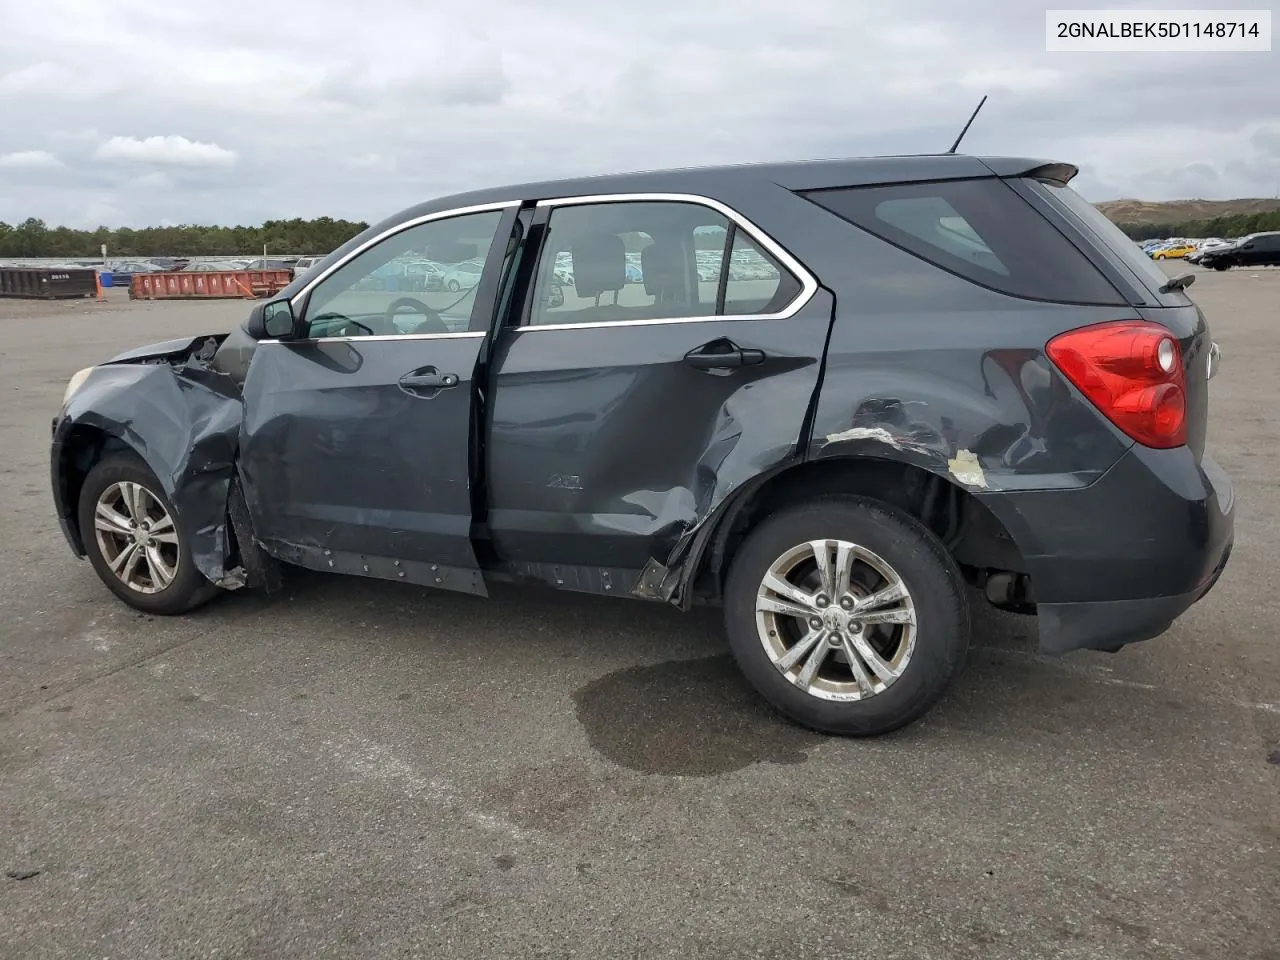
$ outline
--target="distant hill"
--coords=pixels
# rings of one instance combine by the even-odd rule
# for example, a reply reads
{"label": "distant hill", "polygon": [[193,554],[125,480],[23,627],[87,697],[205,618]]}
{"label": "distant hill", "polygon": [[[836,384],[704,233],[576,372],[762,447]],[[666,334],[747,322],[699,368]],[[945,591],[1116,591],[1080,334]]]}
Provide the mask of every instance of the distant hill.
{"label": "distant hill", "polygon": [[1280,230],[1280,199],[1242,199],[1222,201],[1192,200],[1157,202],[1123,199],[1098,203],[1096,207],[1130,237],[1135,240],[1176,237],[1202,238],[1211,237],[1233,238],[1263,231]]}
{"label": "distant hill", "polygon": [[1184,223],[1190,221],[1203,221],[1223,217],[1239,215],[1246,216],[1280,211],[1280,199],[1241,199],[1220,201],[1200,200],[1189,200],[1162,202],[1154,202],[1131,199],[1121,199],[1096,204],[1097,208],[1115,223],[1131,225]]}

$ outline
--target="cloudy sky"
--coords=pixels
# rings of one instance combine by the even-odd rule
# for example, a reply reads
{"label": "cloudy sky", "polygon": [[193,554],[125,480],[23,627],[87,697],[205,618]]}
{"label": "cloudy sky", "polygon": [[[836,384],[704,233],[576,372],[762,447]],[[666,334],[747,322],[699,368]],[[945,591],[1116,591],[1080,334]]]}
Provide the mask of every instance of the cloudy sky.
{"label": "cloudy sky", "polygon": [[[429,196],[504,182],[672,165],[944,151],[982,93],[992,96],[962,147],[967,152],[1042,156],[1074,162],[1083,170],[1075,185],[1090,199],[1275,196],[1280,184],[1280,52],[1208,54],[1045,53],[1045,8],[1086,5],[1018,0],[539,0],[300,0],[0,0],[0,219],[12,223],[29,216],[78,227],[194,222],[253,223],[276,217],[332,215],[372,221]],[[1162,0],[1158,7],[1270,7],[1274,1]]]}

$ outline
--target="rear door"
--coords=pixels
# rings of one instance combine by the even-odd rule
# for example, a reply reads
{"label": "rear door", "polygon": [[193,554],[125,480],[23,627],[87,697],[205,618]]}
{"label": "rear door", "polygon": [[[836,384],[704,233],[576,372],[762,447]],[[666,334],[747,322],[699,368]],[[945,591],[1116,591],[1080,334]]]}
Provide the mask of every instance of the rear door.
{"label": "rear door", "polygon": [[[492,205],[417,218],[387,232],[322,274],[293,299],[307,330],[300,340],[260,342],[245,380],[240,468],[255,534],[272,554],[303,566],[411,582],[481,594],[486,591],[471,544],[471,467],[474,439],[474,373],[486,336],[516,210],[512,205]],[[448,267],[470,261],[484,266],[467,289],[403,291],[403,266],[424,261]]]}
{"label": "rear door", "polygon": [[751,477],[798,457],[798,442],[817,383],[832,313],[832,299],[797,261],[734,212],[702,197],[636,195],[616,198],[578,198],[540,203],[506,328],[496,342],[491,370],[487,457],[488,526],[497,555],[517,571],[564,588],[625,592],[651,560],[663,564],[683,533]]}

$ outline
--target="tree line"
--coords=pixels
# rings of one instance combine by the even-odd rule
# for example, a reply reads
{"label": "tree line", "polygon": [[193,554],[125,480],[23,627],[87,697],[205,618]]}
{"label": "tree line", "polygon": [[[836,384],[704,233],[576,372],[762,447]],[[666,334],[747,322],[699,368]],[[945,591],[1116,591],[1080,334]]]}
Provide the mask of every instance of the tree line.
{"label": "tree line", "polygon": [[1215,237],[1227,239],[1239,237],[1254,233],[1280,230],[1280,210],[1261,213],[1224,215],[1205,220],[1188,220],[1169,223],[1118,223],[1119,227],[1131,238],[1137,241],[1175,237],[1204,238]]}
{"label": "tree line", "polygon": [[[0,258],[99,258],[101,245],[106,244],[109,258],[116,260],[133,257],[245,255],[260,256],[265,244],[269,253],[326,254],[368,227],[367,223],[322,217],[314,219],[269,220],[258,226],[225,226],[183,225],[163,227],[76,230],[65,227],[48,227],[42,219],[30,218],[15,226],[0,221]],[[1280,230],[1280,210],[1261,213],[1225,215],[1205,220],[1190,220],[1167,223],[1122,223],[1117,224],[1133,240],[1172,237],[1237,237],[1261,231]],[[697,238],[712,246],[719,237]]]}
{"label": "tree line", "polygon": [[260,226],[215,226],[185,225],[136,229],[99,227],[95,230],[76,230],[65,227],[49,227],[40,219],[30,218],[15,226],[0,221],[0,258],[59,258],[76,259],[99,258],[101,246],[105,243],[110,260],[158,256],[261,255],[265,244],[269,253],[326,254],[368,227],[368,223],[321,217],[313,220],[296,219],[267,221]]}

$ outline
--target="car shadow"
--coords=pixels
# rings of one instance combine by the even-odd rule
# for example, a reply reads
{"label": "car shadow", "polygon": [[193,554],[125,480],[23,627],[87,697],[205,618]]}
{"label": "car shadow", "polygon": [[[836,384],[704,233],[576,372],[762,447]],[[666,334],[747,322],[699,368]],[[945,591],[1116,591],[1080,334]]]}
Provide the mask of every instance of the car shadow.
{"label": "car shadow", "polygon": [[[268,617],[279,603],[330,623],[353,622],[352,640],[382,646],[396,644],[415,657],[444,643],[466,655],[501,658],[519,645],[538,644],[547,663],[571,661],[590,676],[592,662],[608,665],[632,659],[577,686],[570,693],[575,716],[593,750],[618,766],[648,775],[714,777],[762,763],[797,764],[806,761],[814,748],[831,740],[782,717],[759,696],[740,673],[724,642],[718,609],[699,606],[686,615],[666,605],[555,591],[539,586],[498,585],[487,602],[475,597],[381,581],[291,570],[282,593],[273,595],[244,591],[208,608],[209,616]],[[877,739],[877,743],[912,742],[962,732],[969,736],[1000,735],[1012,726],[1032,734],[1072,729],[1072,704],[1089,699],[1089,724],[1097,721],[1097,697],[1124,697],[1124,690],[1091,684],[1084,676],[1055,670],[1035,658],[1035,619],[995,611],[975,592],[971,597],[974,638],[966,668],[946,696],[921,722]],[[355,621],[377,622],[376,638],[355,633]],[[1053,709],[1040,709],[1050,697]]]}

